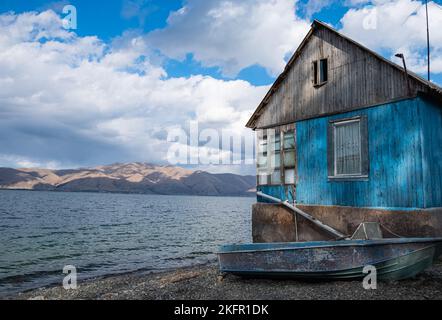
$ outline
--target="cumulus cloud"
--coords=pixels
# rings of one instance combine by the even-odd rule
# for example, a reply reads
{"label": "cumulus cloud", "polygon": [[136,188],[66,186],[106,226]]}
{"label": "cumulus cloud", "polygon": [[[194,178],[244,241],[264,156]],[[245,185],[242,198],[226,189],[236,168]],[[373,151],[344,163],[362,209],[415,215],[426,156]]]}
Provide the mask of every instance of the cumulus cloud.
{"label": "cumulus cloud", "polygon": [[30,12],[17,15],[12,13],[0,15],[0,120],[0,165],[44,164],[54,167],[64,167],[100,164],[118,161],[138,161],[165,162],[168,146],[165,140],[167,129],[178,126],[184,126],[190,120],[199,121],[202,128],[225,128],[237,134],[252,134],[243,128],[248,117],[265,94],[267,87],[256,87],[244,81],[225,81],[199,75],[186,78],[168,78],[164,69],[152,60],[150,46],[145,37],[127,33],[107,44],[96,37],[81,37],[62,28],[62,20],[51,10],[40,13]]}
{"label": "cumulus cloud", "polygon": [[[390,54],[392,59],[395,53],[399,52],[404,53],[408,63],[413,71],[420,73],[426,73],[426,47],[427,43],[425,7],[424,2],[411,0],[397,0],[393,1],[383,0],[378,0],[372,5],[364,8],[350,9],[341,20],[343,32],[356,40],[377,51],[385,51]],[[442,33],[438,31],[442,29],[442,8],[433,2],[429,2],[428,6],[431,30],[430,37],[432,53],[432,72],[437,73],[442,73]]]}
{"label": "cumulus cloud", "polygon": [[295,13],[297,1],[289,0],[245,0],[239,1],[217,0],[187,0],[183,7],[169,16],[167,27],[149,34],[148,39],[167,56],[181,61],[188,53],[192,53],[195,59],[208,67],[220,67],[223,74],[229,76],[235,76],[240,70],[253,65],[260,65],[267,69],[271,75],[275,75],[282,71],[285,64],[285,58],[296,49],[310,27],[309,21],[298,18]]}
{"label": "cumulus cloud", "polygon": [[125,19],[137,18],[140,25],[143,26],[147,18],[150,14],[158,9],[156,6],[151,3],[151,0],[123,0],[123,6],[121,14]]}
{"label": "cumulus cloud", "polygon": [[309,0],[303,5],[301,5],[301,12],[307,17],[311,18],[313,14],[321,11],[326,8],[330,7],[334,2],[334,0]]}

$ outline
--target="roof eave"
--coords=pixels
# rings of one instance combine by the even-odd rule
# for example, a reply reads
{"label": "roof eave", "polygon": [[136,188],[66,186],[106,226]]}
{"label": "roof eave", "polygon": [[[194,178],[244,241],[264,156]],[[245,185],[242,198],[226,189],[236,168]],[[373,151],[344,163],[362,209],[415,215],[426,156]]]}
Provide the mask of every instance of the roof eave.
{"label": "roof eave", "polygon": [[[261,111],[267,104],[269,100],[289,71],[295,60],[313,33],[317,26],[325,27],[327,29],[337,34],[343,38],[375,56],[377,58],[387,63],[400,71],[404,72],[403,68],[395,63],[383,57],[379,54],[346,36],[330,26],[318,20],[314,20],[309,31],[295,52],[290,59],[283,71],[278,77],[269,90],[245,126],[254,130],[256,129],[256,120],[261,115]],[[413,78],[417,81],[421,82],[431,90],[442,96],[442,88],[412,72],[408,71],[409,77]]]}
{"label": "roof eave", "polygon": [[247,123],[245,127],[255,130],[256,128],[255,123],[257,116],[260,116],[259,112],[261,111],[263,107],[267,104],[269,99],[277,89],[279,85],[284,79],[286,75],[290,69],[294,61],[299,54],[301,50],[307,42],[313,33],[314,29],[315,22],[313,22],[309,31],[302,41],[297,49],[289,60],[284,69],[284,70],[278,77],[271,87]]}

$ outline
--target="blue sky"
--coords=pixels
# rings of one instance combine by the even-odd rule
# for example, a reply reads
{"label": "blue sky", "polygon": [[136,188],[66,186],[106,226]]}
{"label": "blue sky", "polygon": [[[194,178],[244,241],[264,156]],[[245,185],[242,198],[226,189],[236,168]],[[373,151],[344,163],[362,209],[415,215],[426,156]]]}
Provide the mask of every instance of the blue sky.
{"label": "blue sky", "polygon": [[[0,166],[46,166],[55,167],[88,166],[119,161],[143,161],[164,163],[167,150],[163,143],[169,129],[181,127],[188,132],[188,121],[198,121],[201,128],[222,128],[236,135],[250,135],[244,128],[244,123],[306,33],[313,19],[324,21],[391,60],[397,50],[405,53],[410,69],[425,76],[425,34],[422,2],[411,0],[347,0],[343,1],[323,0],[250,0],[238,1],[216,0],[138,0],[86,1],[1,0],[0,5],[0,27],[7,31],[0,42],[8,50],[1,58],[6,66],[0,74],[0,80],[9,85],[0,87],[0,112],[3,116],[3,140],[0,146]],[[442,85],[442,10],[439,1],[429,2],[432,27],[433,81]],[[69,3],[77,8],[78,29],[67,31],[59,27],[59,23],[63,17],[62,8]],[[202,167],[211,171],[253,172],[253,166],[230,166]],[[376,29],[368,31],[362,27],[361,19],[376,14]]]}

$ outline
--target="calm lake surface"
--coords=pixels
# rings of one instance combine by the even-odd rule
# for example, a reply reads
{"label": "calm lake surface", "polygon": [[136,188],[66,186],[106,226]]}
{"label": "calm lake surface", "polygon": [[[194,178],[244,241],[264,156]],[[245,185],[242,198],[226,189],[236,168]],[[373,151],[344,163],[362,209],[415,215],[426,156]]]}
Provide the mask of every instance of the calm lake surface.
{"label": "calm lake surface", "polygon": [[19,292],[28,289],[62,282],[64,275],[62,271],[65,265],[76,266],[79,280],[92,277],[138,270],[153,271],[204,263],[216,258],[215,252],[220,244],[232,242],[251,242],[251,205],[255,202],[254,198],[143,195],[9,191],[0,191],[0,296]]}

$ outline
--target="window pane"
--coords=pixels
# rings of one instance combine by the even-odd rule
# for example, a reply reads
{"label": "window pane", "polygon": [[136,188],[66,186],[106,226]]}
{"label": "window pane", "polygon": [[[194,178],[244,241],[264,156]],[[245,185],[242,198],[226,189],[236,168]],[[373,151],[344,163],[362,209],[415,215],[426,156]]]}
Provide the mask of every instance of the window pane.
{"label": "window pane", "polygon": [[271,159],[270,168],[279,168],[280,166],[280,153],[278,152],[279,153],[272,154]]}
{"label": "window pane", "polygon": [[258,143],[258,151],[259,153],[263,153],[267,151],[267,143],[265,142],[262,142]]}
{"label": "window pane", "polygon": [[318,63],[319,62],[315,61],[313,63],[313,72],[314,76],[313,74],[314,79],[313,80],[315,85],[317,85],[319,81],[318,80]]}
{"label": "window pane", "polygon": [[284,148],[285,150],[290,149],[294,149],[295,147],[294,133],[292,132],[288,133],[285,133],[284,136]]}
{"label": "window pane", "polygon": [[280,170],[276,170],[272,172],[271,177],[271,184],[281,184]]}
{"label": "window pane", "polygon": [[291,151],[285,151],[284,156],[284,167],[291,167],[295,166],[295,151],[293,150],[289,150]]}
{"label": "window pane", "polygon": [[320,82],[322,83],[328,81],[328,63],[327,59],[323,59],[321,60],[320,61]]}
{"label": "window pane", "polygon": [[261,185],[266,185],[267,183],[267,175],[263,174],[259,174],[258,177],[258,184]]}
{"label": "window pane", "polygon": [[275,136],[274,145],[273,150],[276,151],[280,151],[281,147],[280,139],[280,135],[278,134],[276,135]]}
{"label": "window pane", "polygon": [[335,124],[335,169],[337,175],[342,175],[361,174],[361,150],[360,127],[360,122],[358,121],[339,124]]}
{"label": "window pane", "polygon": [[280,142],[278,141],[279,142],[275,142],[274,149],[274,151],[279,152],[280,150]]}
{"label": "window pane", "polygon": [[257,131],[257,153],[256,157],[258,182],[259,185],[264,185],[268,184],[268,180],[267,176],[269,171],[268,166],[268,147],[267,134],[263,131]]}
{"label": "window pane", "polygon": [[267,155],[266,153],[264,154],[258,154],[257,166],[260,167],[267,167]]}
{"label": "window pane", "polygon": [[295,184],[295,173],[294,169],[287,169],[289,170],[285,170],[285,184]]}

